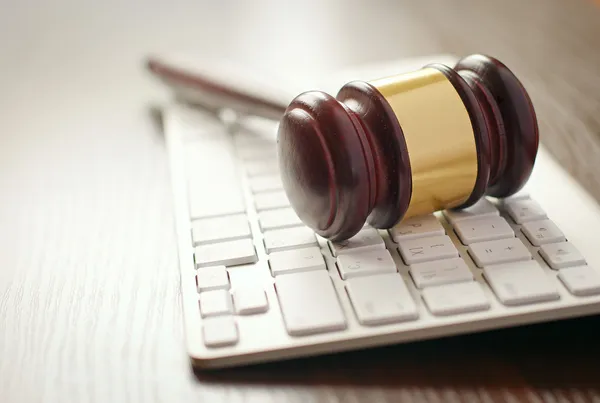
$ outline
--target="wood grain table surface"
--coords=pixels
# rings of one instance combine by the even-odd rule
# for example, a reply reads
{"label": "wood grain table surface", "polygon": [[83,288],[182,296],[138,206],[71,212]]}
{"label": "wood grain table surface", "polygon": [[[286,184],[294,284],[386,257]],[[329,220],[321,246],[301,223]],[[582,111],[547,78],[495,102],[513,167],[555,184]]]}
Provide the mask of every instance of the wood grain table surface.
{"label": "wood grain table surface", "polygon": [[134,1],[0,0],[0,317],[0,403],[64,402],[453,402],[457,401],[568,402],[600,401],[600,318],[596,317],[322,357],[209,373],[192,372],[184,348],[170,186],[163,138],[147,110],[164,93],[140,68],[146,52],[178,49],[203,56],[227,58],[245,66],[306,75],[353,64],[437,53],[488,53],[501,59],[515,71],[530,91],[539,117],[543,144],[600,201],[600,5],[591,0],[321,1]]}

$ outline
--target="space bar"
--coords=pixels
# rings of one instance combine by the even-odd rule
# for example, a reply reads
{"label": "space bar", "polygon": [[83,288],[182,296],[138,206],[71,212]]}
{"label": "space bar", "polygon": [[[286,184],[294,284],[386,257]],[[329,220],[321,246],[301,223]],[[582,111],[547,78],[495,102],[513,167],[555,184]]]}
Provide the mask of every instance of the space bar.
{"label": "space bar", "polygon": [[326,270],[313,271],[283,275],[276,278],[275,285],[280,307],[288,334],[292,336],[299,336],[343,330],[347,327],[346,320],[331,280]]}

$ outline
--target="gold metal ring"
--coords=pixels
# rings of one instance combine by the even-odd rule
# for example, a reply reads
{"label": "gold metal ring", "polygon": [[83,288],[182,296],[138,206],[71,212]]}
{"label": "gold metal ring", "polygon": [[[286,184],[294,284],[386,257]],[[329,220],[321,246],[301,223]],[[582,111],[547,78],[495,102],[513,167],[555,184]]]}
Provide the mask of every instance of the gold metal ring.
{"label": "gold metal ring", "polygon": [[442,72],[432,68],[425,68],[414,72],[380,79],[370,82],[386,99],[392,108],[402,129],[407,146],[412,174],[412,191],[410,203],[404,218],[458,206],[467,200],[473,190],[477,176],[477,152],[473,129],[467,110],[455,88]]}

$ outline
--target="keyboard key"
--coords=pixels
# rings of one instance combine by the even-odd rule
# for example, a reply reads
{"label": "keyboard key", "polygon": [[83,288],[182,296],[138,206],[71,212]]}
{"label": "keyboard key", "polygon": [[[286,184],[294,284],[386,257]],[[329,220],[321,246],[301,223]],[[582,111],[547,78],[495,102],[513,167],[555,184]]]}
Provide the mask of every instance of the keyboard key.
{"label": "keyboard key", "polygon": [[238,133],[233,137],[233,141],[236,147],[236,149],[241,150],[245,148],[262,146],[263,147],[274,147],[274,140],[254,134],[252,134],[245,132],[241,132],[243,133]]}
{"label": "keyboard key", "polygon": [[226,289],[226,290],[230,288],[229,277],[225,266],[215,266],[211,267],[207,267],[199,268],[196,275],[197,285],[198,292],[208,291],[212,290],[221,289]]}
{"label": "keyboard key", "polygon": [[552,269],[560,269],[572,266],[586,265],[586,261],[579,251],[571,243],[565,242],[558,243],[541,245],[540,250],[540,254]]}
{"label": "keyboard key", "polygon": [[282,274],[286,274],[300,272],[315,270],[326,270],[326,265],[322,253],[318,247],[309,247],[311,248],[306,248],[277,252],[275,252],[269,255],[269,263],[271,272],[274,277]]}
{"label": "keyboard key", "polygon": [[460,258],[452,258],[454,259],[439,260],[411,265],[409,271],[417,287],[421,289],[426,287],[453,283],[473,281],[474,277],[464,261]]}
{"label": "keyboard key", "polygon": [[489,265],[496,264],[519,261],[523,261],[532,259],[532,256],[520,239],[516,238],[512,238],[508,239],[498,240],[471,244],[468,249],[470,254],[473,258],[478,267],[483,267]]}
{"label": "keyboard key", "polygon": [[401,242],[399,245],[399,251],[406,264],[409,265],[422,262],[458,257],[460,255],[448,235],[423,238],[420,238]]}
{"label": "keyboard key", "polygon": [[563,269],[559,271],[558,276],[570,293],[576,296],[584,296],[600,294],[600,274],[597,270],[593,269],[589,266],[578,266]]}
{"label": "keyboard key", "polygon": [[476,242],[488,241],[506,238],[511,238],[515,236],[514,231],[505,219],[499,216],[485,216],[480,218],[458,221],[454,227],[457,234],[465,246]]}
{"label": "keyboard key", "polygon": [[267,147],[259,144],[260,145],[250,145],[243,147],[238,147],[238,156],[243,160],[247,161],[254,160],[271,159],[276,156],[276,149],[273,144]]}
{"label": "keyboard key", "polygon": [[354,309],[358,320],[363,325],[380,325],[384,324],[417,319],[418,315],[415,303],[406,286],[401,276],[396,273],[391,273],[366,277],[354,278],[347,281],[346,288]]}
{"label": "keyboard key", "polygon": [[282,189],[282,183],[279,174],[272,174],[270,175],[263,175],[254,177],[249,179],[249,183],[252,193],[257,193],[278,190]]}
{"label": "keyboard key", "polygon": [[218,241],[231,240],[251,237],[251,231],[249,222],[245,214],[233,215],[196,220],[192,222],[192,237],[194,245]]}
{"label": "keyboard key", "polygon": [[539,246],[543,244],[561,242],[566,241],[565,237],[558,227],[550,220],[543,220],[539,221],[535,221],[525,222],[520,229],[534,246]]}
{"label": "keyboard key", "polygon": [[237,189],[233,190],[229,189],[211,189],[211,192],[206,192],[205,189],[213,187],[212,184],[206,186],[202,192],[194,192],[190,193],[189,209],[190,211],[190,219],[194,220],[196,219],[245,213],[246,209],[246,205],[241,193]]}
{"label": "keyboard key", "polygon": [[432,314],[438,316],[442,316],[488,310],[490,307],[489,301],[486,297],[480,284],[476,282],[469,282],[467,283],[449,284],[425,288],[422,293],[423,299],[427,307]]}
{"label": "keyboard key", "polygon": [[396,272],[396,265],[388,250],[382,249],[380,250],[356,250],[348,253],[342,254],[337,258],[337,265],[341,278],[345,280],[350,278],[385,273]]}
{"label": "keyboard key", "polygon": [[292,208],[286,208],[264,211],[259,213],[259,223],[262,231],[280,228],[285,228],[302,225],[303,223]]}
{"label": "keyboard key", "polygon": [[418,216],[409,218],[398,224],[389,231],[392,238],[395,242],[424,237],[440,235],[445,235],[445,229],[434,215],[427,215],[423,216]]}
{"label": "keyboard key", "polygon": [[[184,112],[180,110],[177,113],[178,117],[176,117],[178,129],[184,143],[193,144],[197,143],[200,140],[207,140],[211,141],[228,139],[228,134],[224,129],[223,125],[218,123],[215,119],[210,118],[206,115],[195,113]],[[171,122],[168,123],[170,127]]]}
{"label": "keyboard key", "polygon": [[501,302],[506,305],[520,305],[541,302],[558,299],[559,295],[555,287],[549,277],[535,259],[530,261],[498,265],[488,266],[483,269],[485,278],[496,295]]}
{"label": "keyboard key", "polygon": [[287,331],[291,336],[297,336],[342,330],[346,328],[346,320],[331,279],[326,270],[290,274],[277,277],[275,281],[275,286],[278,299]]}
{"label": "keyboard key", "polygon": [[266,312],[268,309],[268,303],[265,291],[261,288],[253,287],[235,288],[233,295],[233,299],[236,313],[239,315],[246,315],[262,313]]}
{"label": "keyboard key", "polygon": [[222,347],[237,344],[239,337],[237,326],[233,317],[227,316],[222,316],[220,317],[214,317],[203,319],[203,337],[205,346],[210,347]]}
{"label": "keyboard key", "polygon": [[542,209],[540,205],[536,201],[529,199],[522,200],[518,200],[506,203],[505,208],[513,220],[518,224],[522,224],[526,222],[532,221],[541,220],[546,218],[546,213]]}
{"label": "keyboard key", "polygon": [[264,232],[264,239],[265,247],[268,253],[285,250],[301,248],[302,247],[316,246],[318,245],[316,237],[314,233],[310,228],[301,226],[303,227],[297,227],[268,231]]}
{"label": "keyboard key", "polygon": [[333,255],[335,256],[357,250],[378,249],[385,249],[385,244],[382,237],[376,229],[372,228],[364,228],[351,238],[345,241],[332,243],[332,242],[329,243]]}
{"label": "keyboard key", "polygon": [[249,161],[243,164],[248,177],[254,177],[259,175],[272,174],[276,174],[279,170],[278,166],[278,162],[276,158],[271,159],[264,159]]}
{"label": "keyboard key", "polygon": [[254,263],[258,260],[255,248],[251,239],[246,238],[238,240],[202,245],[195,247],[195,259],[197,267],[215,266],[219,265],[230,266]]}
{"label": "keyboard key", "polygon": [[443,214],[449,222],[453,225],[457,222],[467,219],[484,217],[489,216],[498,216],[499,212],[495,205],[488,200],[483,198],[470,207],[464,209],[456,210],[444,210]]}
{"label": "keyboard key", "polygon": [[226,290],[214,290],[200,293],[199,296],[199,300],[200,310],[202,317],[214,316],[232,314],[233,312],[231,297],[230,293]]}
{"label": "keyboard key", "polygon": [[[212,141],[207,139],[189,144],[185,147],[184,158],[188,191],[189,212],[192,219],[231,214],[243,213],[246,208],[240,179],[236,169],[236,163],[230,142],[226,136],[220,136],[217,140]],[[215,173],[218,173],[218,181],[215,181]]]}
{"label": "keyboard key", "polygon": [[281,190],[279,191],[267,192],[254,195],[254,201],[256,210],[260,212],[261,211],[275,209],[285,207],[289,207],[290,203],[285,191]]}

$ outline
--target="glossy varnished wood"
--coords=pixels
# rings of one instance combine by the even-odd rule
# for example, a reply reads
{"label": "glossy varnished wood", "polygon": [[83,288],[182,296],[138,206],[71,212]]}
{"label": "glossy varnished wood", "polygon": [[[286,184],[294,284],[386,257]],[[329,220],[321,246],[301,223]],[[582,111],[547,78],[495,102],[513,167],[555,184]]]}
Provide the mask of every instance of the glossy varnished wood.
{"label": "glossy varnished wood", "polygon": [[365,82],[356,81],[343,86],[336,98],[322,91],[307,91],[295,97],[280,120],[277,139],[279,165],[284,188],[293,207],[303,222],[321,236],[334,241],[346,240],[356,234],[367,222],[376,227],[389,228],[399,221],[408,207],[411,191],[411,180],[408,153],[402,130],[388,102],[374,87]]}
{"label": "glossy varnished wood", "polygon": [[470,78],[468,82],[470,87],[479,90],[480,105],[487,105],[483,109],[488,116],[486,120],[490,129],[490,141],[495,170],[491,174],[491,180],[485,194],[495,197],[506,197],[517,192],[524,186],[531,174],[536,157],[539,141],[539,133],[537,117],[529,95],[522,84],[510,69],[498,60],[479,55],[460,60],[454,68],[458,73]]}
{"label": "glossy varnished wood", "polygon": [[142,58],[147,51],[175,47],[207,56],[226,56],[270,71],[315,72],[321,68],[336,69],[348,64],[441,52],[463,55],[483,51],[497,56],[515,71],[531,95],[540,123],[541,141],[592,194],[600,200],[600,90],[598,45],[600,13],[597,4],[583,0],[498,1],[494,2],[429,0],[387,2],[383,4],[339,2],[186,2],[185,7],[172,3],[149,2],[142,7],[120,2],[4,2],[0,14],[0,113],[3,124],[0,151],[0,401],[9,403],[132,402],[447,402],[587,402],[600,397],[597,330],[600,320],[593,318],[499,332],[207,374],[194,374],[189,367],[182,340],[179,286],[168,174],[160,129],[152,125],[147,112],[148,101],[161,95],[142,73]]}
{"label": "glossy varnished wood", "polygon": [[335,239],[339,237],[345,239],[358,232],[363,225],[370,211],[370,207],[373,167],[372,158],[367,158],[365,150],[365,134],[359,122],[350,115],[343,105],[330,95],[320,92],[306,92],[295,98],[288,108],[281,121],[277,142],[280,171],[289,174],[281,177],[289,198],[294,200],[294,206],[300,218],[316,232],[325,237]]}
{"label": "glossy varnished wood", "polygon": [[[424,154],[441,152],[448,145],[426,144],[427,151],[410,149],[402,127],[406,122],[398,117],[389,100],[372,84],[362,80],[344,84],[335,98],[322,91],[306,91],[295,97],[280,118],[277,137],[279,165],[283,186],[291,205],[303,222],[321,236],[332,241],[341,241],[351,238],[367,223],[376,228],[390,229],[404,218],[415,195],[413,166],[419,166]],[[502,198],[511,196],[524,186],[531,174],[538,150],[539,134],[536,114],[527,91],[509,68],[496,58],[482,54],[463,57],[453,66],[434,64],[420,67],[437,70],[450,82],[463,110],[467,111],[470,129],[461,132],[448,143],[450,147],[461,141],[460,134],[468,131],[476,157],[474,185],[458,196],[462,200],[459,205],[441,205],[437,209],[470,207],[485,195]],[[414,99],[420,109],[427,110],[431,100]],[[452,135],[440,130],[437,134],[442,138]],[[423,214],[435,213],[432,209]],[[407,97],[418,92],[413,90]]]}
{"label": "glossy varnished wood", "polygon": [[365,82],[353,81],[343,86],[336,97],[341,103],[346,104],[351,113],[364,127],[366,136],[364,149],[367,156],[371,156],[374,161],[373,167],[374,173],[371,179],[373,197],[367,222],[374,227],[390,227],[400,219],[403,212],[408,208],[412,186],[412,181],[408,151],[402,130],[389,104],[381,94],[371,85]]}

